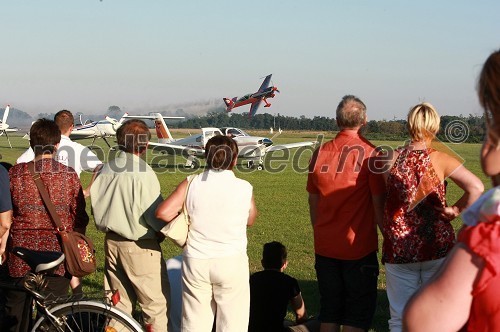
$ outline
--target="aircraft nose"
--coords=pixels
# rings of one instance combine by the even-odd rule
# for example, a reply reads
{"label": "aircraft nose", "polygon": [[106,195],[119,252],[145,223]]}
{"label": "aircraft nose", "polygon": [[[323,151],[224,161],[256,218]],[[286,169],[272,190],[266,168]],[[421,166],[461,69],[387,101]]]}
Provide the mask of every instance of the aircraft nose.
{"label": "aircraft nose", "polygon": [[272,140],[268,138],[264,138],[262,141],[265,146],[267,147],[272,145],[273,144]]}

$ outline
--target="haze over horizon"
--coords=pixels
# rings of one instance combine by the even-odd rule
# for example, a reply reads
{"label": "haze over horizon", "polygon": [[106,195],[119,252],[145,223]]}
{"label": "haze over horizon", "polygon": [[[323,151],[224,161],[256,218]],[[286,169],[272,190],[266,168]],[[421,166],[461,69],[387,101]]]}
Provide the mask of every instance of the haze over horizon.
{"label": "haze over horizon", "polygon": [[[309,3],[301,1],[255,1],[242,3],[228,0],[211,2],[195,1],[184,2],[115,0],[71,2],[17,0],[0,4],[3,15],[3,48],[0,64],[0,101],[35,116],[39,113],[52,113],[63,108],[86,114],[98,114],[113,104],[130,113],[150,112],[172,105],[189,104],[243,95],[257,90],[264,76],[273,73],[273,83],[283,92],[270,100],[273,107],[258,112],[291,116],[322,116],[335,117],[335,107],[344,94],[356,94],[367,104],[369,119],[404,119],[409,108],[420,101],[432,102],[441,115],[481,114],[475,91],[477,75],[486,57],[500,46],[498,38],[500,2],[491,0],[475,2],[465,0],[436,2],[428,0],[416,2],[390,0],[377,2],[322,0]],[[242,107],[234,112],[247,112],[249,107]]]}

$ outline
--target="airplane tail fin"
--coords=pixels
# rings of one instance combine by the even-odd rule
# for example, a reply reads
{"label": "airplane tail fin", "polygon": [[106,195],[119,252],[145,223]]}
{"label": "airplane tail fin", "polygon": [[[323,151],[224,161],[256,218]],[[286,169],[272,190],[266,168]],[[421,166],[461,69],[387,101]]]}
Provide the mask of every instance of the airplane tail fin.
{"label": "airplane tail fin", "polygon": [[154,123],[155,121],[155,127],[158,139],[158,143],[169,143],[173,141],[174,140],[164,120],[162,115],[160,113],[156,113]]}
{"label": "airplane tail fin", "polygon": [[10,105],[7,105],[5,108],[2,120],[2,123],[4,127],[7,125],[7,120],[10,109]]}
{"label": "airplane tail fin", "polygon": [[237,97],[232,98],[234,99],[223,98],[224,101],[226,106],[226,112],[230,112],[232,110],[237,99]]}
{"label": "airplane tail fin", "polygon": [[128,115],[127,111],[120,119],[118,122],[120,124],[121,124],[125,121],[127,116],[128,116]]}

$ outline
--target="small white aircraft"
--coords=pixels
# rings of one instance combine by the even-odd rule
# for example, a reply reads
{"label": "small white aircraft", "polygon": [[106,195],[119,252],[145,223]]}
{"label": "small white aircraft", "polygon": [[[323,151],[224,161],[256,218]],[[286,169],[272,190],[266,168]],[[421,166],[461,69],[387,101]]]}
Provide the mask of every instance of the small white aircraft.
{"label": "small white aircraft", "polygon": [[16,128],[9,128],[9,125],[7,124],[7,120],[10,109],[10,105],[7,105],[5,108],[4,112],[3,117],[0,123],[0,136],[4,134],[5,134],[6,137],[8,141],[10,148],[12,148],[12,146],[9,138],[7,133],[10,132],[16,132],[19,130]]}
{"label": "small white aircraft", "polygon": [[105,120],[95,121],[88,123],[75,126],[70,135],[70,139],[75,140],[93,138],[92,146],[97,138],[103,138],[106,144],[111,148],[111,147],[107,139],[108,138],[116,135],[116,131],[121,125],[126,118],[128,114],[127,113],[119,120],[114,119],[106,116]]}
{"label": "small white aircraft", "polygon": [[257,162],[257,170],[263,170],[264,156],[268,152],[315,145],[318,142],[301,142],[279,145],[274,145],[271,139],[263,137],[251,136],[242,130],[237,128],[216,128],[210,127],[201,129],[203,133],[176,140],[173,138],[161,114],[157,114],[147,117],[140,117],[154,120],[158,139],[158,143],[150,142],[148,148],[167,154],[178,155],[182,155],[187,158],[185,167],[195,168],[199,166],[199,158],[205,158],[205,145],[210,138],[217,135],[226,135],[232,137],[238,145],[239,149],[238,158],[247,160],[247,168],[253,168]]}

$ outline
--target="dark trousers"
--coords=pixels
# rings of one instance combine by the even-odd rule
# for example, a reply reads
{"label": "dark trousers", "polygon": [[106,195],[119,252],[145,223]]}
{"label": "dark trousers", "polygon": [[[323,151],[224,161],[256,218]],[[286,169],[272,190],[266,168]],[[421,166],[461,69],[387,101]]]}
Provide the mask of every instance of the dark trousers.
{"label": "dark trousers", "polygon": [[[22,291],[10,290],[6,292],[6,303],[5,307],[6,311],[5,324],[5,330],[13,332],[17,332],[21,331],[21,322],[28,324],[31,317],[31,303],[26,303],[29,295]],[[68,294],[70,279],[59,276],[46,276],[47,284],[46,288],[43,290],[43,294],[47,294],[51,293],[55,296],[67,296]],[[22,286],[24,278],[10,278],[14,284],[14,282]],[[29,310],[29,316],[26,316],[25,310]],[[31,329],[31,324],[29,326]]]}

